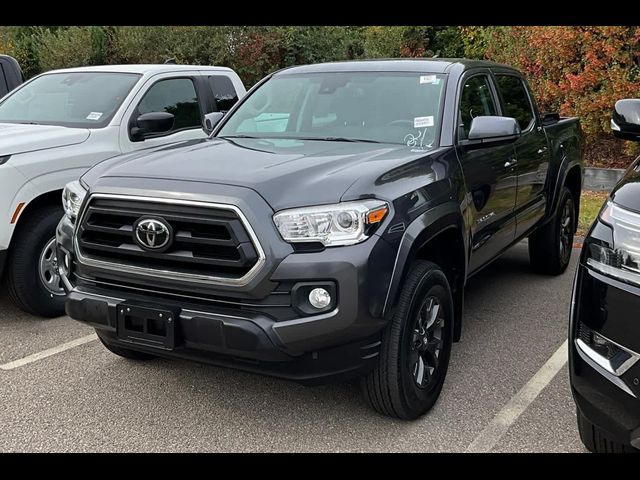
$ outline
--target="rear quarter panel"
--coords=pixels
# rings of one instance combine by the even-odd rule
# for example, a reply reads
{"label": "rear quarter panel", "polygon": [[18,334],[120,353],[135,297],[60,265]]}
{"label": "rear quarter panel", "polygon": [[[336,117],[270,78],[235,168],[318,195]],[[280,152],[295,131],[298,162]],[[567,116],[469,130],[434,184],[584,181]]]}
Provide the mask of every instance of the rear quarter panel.
{"label": "rear quarter panel", "polygon": [[582,177],[584,170],[584,158],[585,144],[582,129],[578,118],[572,117],[570,118],[563,118],[555,124],[544,126],[550,153],[550,164],[545,189],[549,197],[547,204],[547,218],[555,211],[560,193],[569,170],[574,167],[580,167]]}

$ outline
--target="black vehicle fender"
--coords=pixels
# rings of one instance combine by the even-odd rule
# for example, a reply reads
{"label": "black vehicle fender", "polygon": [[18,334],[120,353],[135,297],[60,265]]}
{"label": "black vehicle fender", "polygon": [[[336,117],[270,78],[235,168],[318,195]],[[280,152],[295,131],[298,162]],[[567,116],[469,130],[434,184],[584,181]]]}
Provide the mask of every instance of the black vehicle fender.
{"label": "black vehicle fender", "polygon": [[[557,172],[553,172],[551,178],[555,178],[555,184],[549,186],[551,195],[550,199],[547,203],[546,219],[541,226],[550,221],[557,209],[560,196],[564,186],[566,185],[570,173],[577,169],[580,177],[578,189],[582,189],[583,177],[584,179],[583,165],[581,160],[582,156],[582,147],[576,137],[566,139],[557,145],[557,151],[561,158]],[[576,220],[579,213],[579,203],[576,206]]]}
{"label": "black vehicle fender", "polygon": [[[385,318],[393,314],[400,292],[403,280],[421,248],[441,234],[447,233],[452,229],[459,238],[464,250],[455,254],[463,256],[460,260],[462,270],[455,280],[456,284],[451,286],[454,292],[455,316],[455,341],[460,338],[462,312],[463,292],[468,266],[468,250],[469,238],[463,233],[466,231],[464,219],[459,202],[449,201],[432,208],[423,213],[412,221],[408,226],[405,231],[399,245],[393,271],[383,309],[383,314]],[[440,264],[437,259],[433,259],[436,264]]]}

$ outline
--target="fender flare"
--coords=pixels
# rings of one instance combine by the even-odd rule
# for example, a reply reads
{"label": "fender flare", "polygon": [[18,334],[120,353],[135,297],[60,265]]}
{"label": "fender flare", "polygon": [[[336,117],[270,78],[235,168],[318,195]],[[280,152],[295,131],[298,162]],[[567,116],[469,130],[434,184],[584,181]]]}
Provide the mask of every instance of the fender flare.
{"label": "fender flare", "polygon": [[[544,223],[546,224],[552,217],[557,208],[562,189],[566,182],[568,174],[573,168],[577,167],[580,169],[581,187],[584,181],[584,166],[579,153],[575,151],[575,146],[570,145],[567,147],[562,148],[563,152],[562,159],[558,168],[558,172],[555,176],[556,182],[551,193],[552,195],[549,202],[548,201],[547,219]],[[576,156],[571,154],[572,151],[578,155]]]}
{"label": "fender flare", "polygon": [[462,237],[465,254],[464,259],[464,270],[463,275],[465,279],[468,268],[468,236],[463,234],[465,230],[465,224],[463,214],[458,203],[451,201],[436,206],[423,213],[411,222],[405,231],[400,243],[394,264],[392,275],[383,308],[383,316],[386,316],[396,302],[401,288],[402,280],[405,276],[407,269],[418,250],[428,242],[445,231],[454,228],[458,230]]}

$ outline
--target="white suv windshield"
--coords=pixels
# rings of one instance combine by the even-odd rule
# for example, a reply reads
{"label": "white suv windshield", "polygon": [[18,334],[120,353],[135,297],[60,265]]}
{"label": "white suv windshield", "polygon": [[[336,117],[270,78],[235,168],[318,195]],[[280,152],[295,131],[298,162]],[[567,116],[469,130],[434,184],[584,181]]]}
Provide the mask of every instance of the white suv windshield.
{"label": "white suv windshield", "polygon": [[106,126],[139,78],[138,74],[95,72],[78,72],[74,73],[55,73],[43,75],[26,84],[14,93],[8,96],[0,105],[0,123],[25,123],[55,125],[71,127],[98,128]]}
{"label": "white suv windshield", "polygon": [[329,72],[327,73],[289,74],[276,75],[265,83],[240,105],[216,135],[221,137],[293,138],[341,141],[358,141],[403,144],[413,147],[427,147],[433,145],[439,125],[445,75],[422,73],[376,72]]}

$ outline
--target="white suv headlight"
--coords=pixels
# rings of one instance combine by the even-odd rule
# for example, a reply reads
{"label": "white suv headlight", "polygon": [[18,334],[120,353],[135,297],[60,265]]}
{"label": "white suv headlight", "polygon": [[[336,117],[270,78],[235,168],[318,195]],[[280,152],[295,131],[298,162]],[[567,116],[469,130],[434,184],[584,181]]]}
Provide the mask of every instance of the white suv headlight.
{"label": "white suv headlight", "polygon": [[83,200],[87,192],[85,188],[81,185],[79,181],[74,181],[67,184],[64,189],[62,195],[62,201],[64,210],[67,217],[73,222],[74,222],[77,216]]}
{"label": "white suv headlight", "polygon": [[372,229],[385,218],[389,210],[388,203],[378,200],[367,200],[328,205],[291,209],[280,211],[273,216],[274,222],[284,240],[291,243],[310,242],[319,242],[326,246],[335,246],[350,245],[362,242],[368,238]]}

